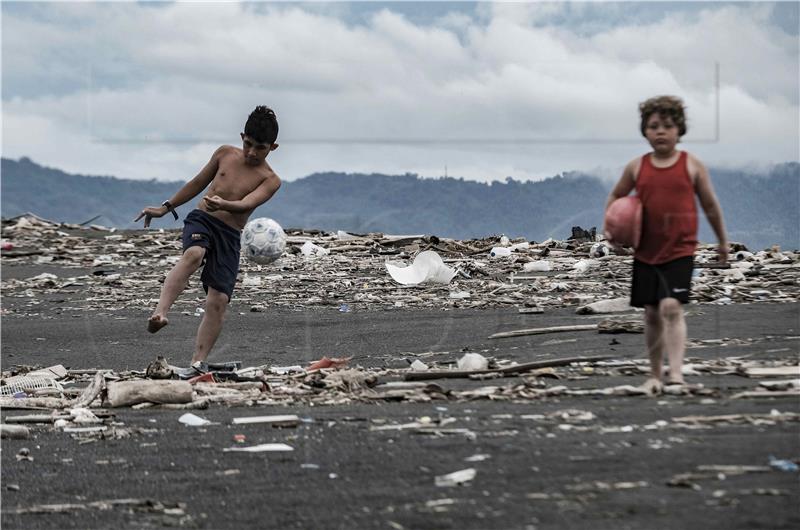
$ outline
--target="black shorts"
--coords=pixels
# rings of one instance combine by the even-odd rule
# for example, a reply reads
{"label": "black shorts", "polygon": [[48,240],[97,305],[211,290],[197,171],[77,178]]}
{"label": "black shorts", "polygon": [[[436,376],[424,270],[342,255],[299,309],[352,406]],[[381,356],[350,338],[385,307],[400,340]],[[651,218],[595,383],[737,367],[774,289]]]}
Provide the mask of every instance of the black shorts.
{"label": "black shorts", "polygon": [[685,304],[689,302],[693,264],[693,256],[686,256],[663,264],[651,265],[634,259],[631,298],[630,305],[637,307],[642,307],[646,305],[658,305],[661,299],[671,297]]}
{"label": "black shorts", "polygon": [[189,247],[198,246],[206,249],[201,277],[204,289],[207,294],[209,285],[216,290],[225,293],[230,301],[236,281],[239,267],[241,232],[202,210],[196,209],[188,214],[185,219],[182,240],[184,253]]}

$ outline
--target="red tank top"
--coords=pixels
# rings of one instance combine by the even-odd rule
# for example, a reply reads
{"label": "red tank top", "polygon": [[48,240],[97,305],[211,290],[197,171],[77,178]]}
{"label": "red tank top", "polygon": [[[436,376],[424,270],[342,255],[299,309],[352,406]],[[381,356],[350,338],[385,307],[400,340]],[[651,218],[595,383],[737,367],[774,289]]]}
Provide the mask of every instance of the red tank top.
{"label": "red tank top", "polygon": [[672,166],[662,168],[654,167],[649,154],[643,156],[639,173],[635,185],[637,194],[642,202],[643,208],[641,241],[635,252],[635,258],[649,264],[662,264],[679,258],[693,255],[696,249],[698,224],[694,185],[687,169],[687,154],[684,150]]}

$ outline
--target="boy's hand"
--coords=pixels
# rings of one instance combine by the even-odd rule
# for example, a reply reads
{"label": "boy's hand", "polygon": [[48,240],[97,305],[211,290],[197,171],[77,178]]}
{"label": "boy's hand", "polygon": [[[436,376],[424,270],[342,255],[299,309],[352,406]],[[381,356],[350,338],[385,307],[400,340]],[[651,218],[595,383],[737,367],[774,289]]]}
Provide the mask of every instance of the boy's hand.
{"label": "boy's hand", "polygon": [[227,209],[225,207],[228,201],[227,201],[216,195],[212,196],[204,196],[203,200],[206,206],[210,212]]}
{"label": "boy's hand", "polygon": [[159,218],[165,215],[169,211],[164,205],[159,207],[147,207],[143,209],[134,221],[137,222],[144,217],[144,228],[149,228],[151,219],[155,217],[155,218]]}

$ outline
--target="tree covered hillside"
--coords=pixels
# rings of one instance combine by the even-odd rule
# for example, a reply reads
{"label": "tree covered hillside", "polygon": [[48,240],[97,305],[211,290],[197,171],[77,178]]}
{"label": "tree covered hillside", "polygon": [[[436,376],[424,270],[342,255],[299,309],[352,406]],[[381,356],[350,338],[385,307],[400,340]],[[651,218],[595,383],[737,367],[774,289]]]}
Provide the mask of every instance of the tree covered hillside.
{"label": "tree covered hillside", "polygon": [[[405,234],[433,234],[445,237],[467,238],[498,234],[538,241],[551,237],[564,239],[569,236],[573,226],[589,227],[602,225],[602,210],[611,184],[589,175],[569,173],[537,182],[521,182],[509,178],[504,182],[480,183],[454,178],[425,179],[411,174],[395,176],[376,174],[317,173],[294,181],[286,181],[272,200],[256,210],[254,216],[272,217],[285,227]],[[25,157],[18,161],[2,159],[2,216],[9,217],[30,212],[52,220],[81,223],[100,214],[96,223],[120,227],[134,227],[132,220],[144,205],[157,205],[167,199],[181,186],[182,182],[137,181],[75,175],[40,166]],[[800,249],[800,163],[787,163],[776,166],[767,174],[730,170],[710,170],[724,212],[730,239],[757,250],[777,243],[785,248]],[[701,224],[700,240],[712,242],[716,239],[704,218]],[[169,228],[182,226],[169,217],[154,221],[154,226]],[[178,208],[183,217],[193,204]]]}

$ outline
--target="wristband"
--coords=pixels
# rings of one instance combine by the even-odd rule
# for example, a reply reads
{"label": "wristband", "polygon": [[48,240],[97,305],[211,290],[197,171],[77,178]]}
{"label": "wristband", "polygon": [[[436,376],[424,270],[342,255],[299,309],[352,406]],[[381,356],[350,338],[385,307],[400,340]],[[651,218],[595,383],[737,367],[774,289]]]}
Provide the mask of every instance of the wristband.
{"label": "wristband", "polygon": [[171,203],[167,200],[162,203],[162,207],[163,206],[167,207],[169,213],[170,211],[174,217],[175,221],[176,220],[180,219],[177,213]]}

